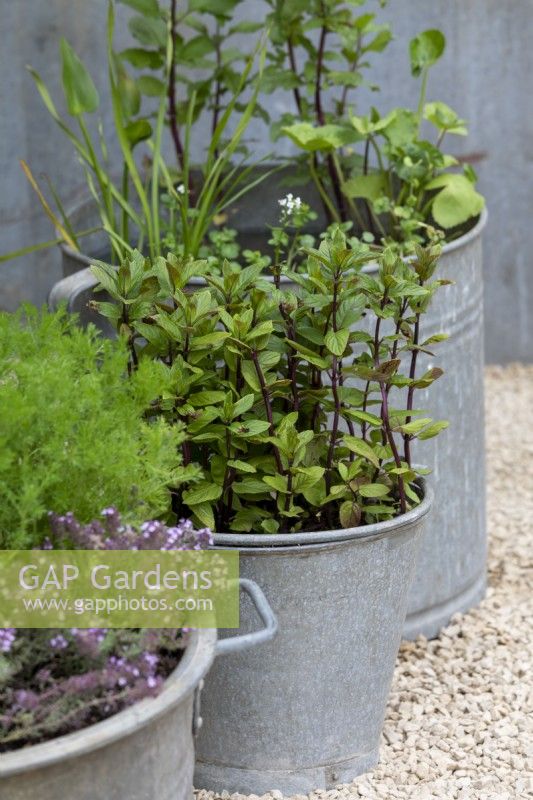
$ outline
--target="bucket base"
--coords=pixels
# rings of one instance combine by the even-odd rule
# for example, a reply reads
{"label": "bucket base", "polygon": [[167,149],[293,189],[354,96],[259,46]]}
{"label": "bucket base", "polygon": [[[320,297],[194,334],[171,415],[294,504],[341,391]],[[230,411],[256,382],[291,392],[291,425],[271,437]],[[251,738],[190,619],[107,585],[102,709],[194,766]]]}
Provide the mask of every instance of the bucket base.
{"label": "bucket base", "polygon": [[456,596],[442,603],[408,615],[406,619],[402,634],[402,638],[406,640],[415,640],[420,634],[429,639],[436,638],[440,632],[450,621],[453,615],[457,613],[464,613],[479,604],[485,598],[487,579],[485,569],[473,583]]}
{"label": "bucket base", "polygon": [[268,771],[243,769],[197,761],[195,770],[194,781],[195,788],[209,790],[220,793],[225,790],[231,793],[263,795],[273,790],[281,791],[282,795],[307,794],[317,789],[324,790],[331,789],[341,783],[349,783],[358,776],[370,770],[377,765],[379,758],[379,750],[377,749],[369,753],[359,754],[347,760],[333,764],[289,770],[276,770]]}

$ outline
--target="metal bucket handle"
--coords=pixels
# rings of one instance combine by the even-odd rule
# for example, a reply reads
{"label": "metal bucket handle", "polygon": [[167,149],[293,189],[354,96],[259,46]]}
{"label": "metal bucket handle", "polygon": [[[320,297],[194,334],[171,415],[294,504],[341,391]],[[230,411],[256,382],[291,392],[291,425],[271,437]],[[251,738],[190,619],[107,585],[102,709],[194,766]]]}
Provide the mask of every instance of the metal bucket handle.
{"label": "metal bucket handle", "polygon": [[225,655],[242,651],[273,639],[278,629],[278,621],[261,588],[254,581],[240,577],[239,584],[241,589],[250,597],[259,616],[265,627],[257,631],[232,637],[217,641],[215,655]]}

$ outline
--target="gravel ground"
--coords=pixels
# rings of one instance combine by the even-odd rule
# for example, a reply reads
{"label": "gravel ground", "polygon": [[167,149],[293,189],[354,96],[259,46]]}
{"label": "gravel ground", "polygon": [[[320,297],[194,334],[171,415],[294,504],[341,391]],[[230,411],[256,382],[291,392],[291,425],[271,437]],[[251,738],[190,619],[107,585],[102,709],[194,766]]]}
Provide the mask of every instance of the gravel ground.
{"label": "gravel ground", "polygon": [[[428,641],[421,637],[415,642],[401,644],[383,736],[380,766],[351,784],[309,795],[310,800],[354,800],[360,797],[393,800],[430,800],[435,797],[450,800],[510,800],[533,797],[533,627],[533,575],[530,544],[533,537],[533,367],[513,365],[506,368],[490,367],[486,373],[488,472],[488,517],[491,540],[488,596],[480,607],[464,615],[457,615],[437,640]],[[229,800],[229,793],[197,792],[197,800]],[[283,800],[279,791],[264,796],[264,800]],[[242,795],[232,795],[232,800],[244,800]],[[298,794],[294,800],[307,800]]]}

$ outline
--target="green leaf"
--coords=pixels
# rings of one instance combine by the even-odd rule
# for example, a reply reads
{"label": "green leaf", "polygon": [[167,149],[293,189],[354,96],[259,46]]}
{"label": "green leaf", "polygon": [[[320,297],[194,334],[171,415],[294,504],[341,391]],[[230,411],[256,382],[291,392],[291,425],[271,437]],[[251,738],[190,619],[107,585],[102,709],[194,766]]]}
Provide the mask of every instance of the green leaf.
{"label": "green leaf", "polygon": [[211,333],[201,336],[193,337],[190,343],[190,347],[191,351],[215,348],[219,347],[228,338],[229,334],[223,331],[215,331]]}
{"label": "green leaf", "polygon": [[254,404],[255,394],[248,394],[237,401],[234,405],[232,420],[250,410]]}
{"label": "green leaf", "polygon": [[345,528],[358,527],[361,521],[361,510],[357,503],[350,501],[346,501],[341,504],[339,511],[340,524]]}
{"label": "green leaf", "polygon": [[452,134],[465,136],[468,132],[465,121],[459,118],[457,114],[446,104],[442,102],[432,102],[426,104],[424,108],[424,118],[436,126],[438,130],[444,131]]}
{"label": "green leaf", "polygon": [[124,116],[127,119],[135,116],[139,113],[141,100],[140,92],[136,82],[128,73],[122,61],[118,57],[113,54],[113,64],[117,77],[117,84],[120,97],[120,102]]}
{"label": "green leaf", "polygon": [[449,422],[445,421],[438,421],[429,426],[420,433],[418,437],[420,440],[424,440],[432,438],[438,435],[442,431],[449,427]]}
{"label": "green leaf", "polygon": [[153,51],[140,48],[128,48],[119,54],[122,59],[129,62],[133,66],[138,69],[158,69],[162,66],[164,62],[160,52],[158,51]]}
{"label": "green leaf", "polygon": [[325,472],[325,468],[318,466],[308,467],[299,468],[295,477],[293,486],[294,488],[294,492],[303,492],[315,486],[323,477]]}
{"label": "green leaf", "polygon": [[409,48],[411,63],[411,69],[413,76],[417,77],[421,74],[423,70],[432,66],[440,59],[444,52],[446,44],[446,39],[442,32],[436,29],[431,29],[423,32],[411,40]]}
{"label": "green leaf", "polygon": [[235,33],[252,33],[256,32],[260,30],[264,30],[265,24],[264,22],[260,22],[242,21],[231,27],[231,28],[228,32],[229,36]]}
{"label": "green leaf", "polygon": [[236,469],[238,471],[248,473],[255,473],[257,472],[256,468],[252,465],[246,462],[239,460],[228,460],[227,465],[232,468]]}
{"label": "green leaf", "polygon": [[241,481],[235,481],[232,485],[233,490],[237,495],[246,494],[266,494],[269,492],[269,488],[262,480],[251,478],[245,478]]}
{"label": "green leaf", "polygon": [[402,433],[410,435],[416,435],[420,431],[432,421],[430,418],[423,418],[414,420],[401,426],[399,428]]}
{"label": "green leaf", "polygon": [[261,390],[261,386],[257,374],[255,366],[252,361],[243,361],[241,364],[241,369],[242,375],[247,384],[256,392],[259,393]]}
{"label": "green leaf", "polygon": [[270,426],[268,421],[254,420],[245,420],[247,421],[233,423],[230,427],[232,433],[237,436],[245,438],[254,437],[262,434],[269,430]]}
{"label": "green leaf", "polygon": [[362,83],[362,78],[360,74],[349,71],[340,71],[332,70],[328,72],[328,82],[333,85],[356,87]]}
{"label": "green leaf", "polygon": [[433,367],[413,382],[413,386],[417,388],[425,388],[429,387],[432,383],[442,376],[444,373],[442,369],[437,367]]}
{"label": "green leaf", "polygon": [[192,394],[186,399],[190,404],[201,408],[207,406],[224,402],[227,394],[223,391],[211,391],[203,391]]}
{"label": "green leaf", "polygon": [[453,173],[446,173],[435,178],[426,185],[428,191],[442,189],[434,198],[431,209],[433,217],[438,225],[445,229],[452,228],[462,224],[470,219],[479,215],[485,206],[485,202],[483,196],[477,192],[472,183],[464,175]]}
{"label": "green leaf", "polygon": [[61,38],[60,47],[62,67],[62,84],[69,113],[73,116],[79,116],[84,113],[91,113],[97,110],[99,105],[99,95],[90,75],[80,59],[65,38]]}
{"label": "green leaf", "polygon": [[302,149],[308,152],[324,151],[327,152],[337,149],[347,144],[352,143],[358,139],[357,133],[349,127],[331,124],[315,127],[308,122],[299,123],[283,128],[282,132],[288,136]]}
{"label": "green leaf", "polygon": [[132,8],[141,14],[154,17],[159,17],[161,12],[157,0],[119,0],[119,2]]}
{"label": "green leaf", "polygon": [[183,492],[183,501],[189,506],[193,506],[217,500],[222,496],[222,487],[207,481],[203,481]]}
{"label": "green leaf", "polygon": [[183,62],[188,63],[197,61],[215,50],[215,46],[212,40],[207,36],[201,35],[192,38],[176,51],[176,60],[179,62]]}
{"label": "green leaf", "polygon": [[294,349],[308,362],[321,369],[327,369],[328,365],[327,360],[323,358],[316,353],[300,344],[291,340],[287,340],[289,345]]}
{"label": "green leaf", "polygon": [[382,423],[382,419],[378,416],[367,412],[361,411],[354,409],[350,409],[345,413],[349,413],[350,418],[357,419],[361,421],[366,422],[372,426],[381,427]]}
{"label": "green leaf", "polygon": [[325,344],[327,348],[332,354],[341,357],[344,353],[348,343],[350,331],[346,329],[338,331],[329,330],[324,339]]}
{"label": "green leaf", "polygon": [[132,122],[125,127],[125,132],[132,148],[137,144],[142,141],[149,139],[152,134],[152,129],[150,123],[145,119],[139,119]]}
{"label": "green leaf", "polygon": [[352,436],[344,436],[343,440],[346,447],[352,452],[371,462],[376,468],[379,468],[379,460],[372,448],[369,444],[362,439]]}
{"label": "green leaf", "polygon": [[263,478],[264,482],[277,491],[283,493],[288,493],[287,484],[288,486],[287,476],[277,475],[275,476],[264,476]]}
{"label": "green leaf", "polygon": [[189,0],[189,10],[210,14],[216,16],[226,16],[231,14],[231,13],[241,0]]}
{"label": "green leaf", "polygon": [[371,514],[375,516],[380,516],[391,517],[395,516],[395,510],[393,506],[381,505],[366,505],[362,508],[362,512],[366,515]]}
{"label": "green leaf", "polygon": [[100,262],[100,263],[90,265],[90,271],[98,281],[99,285],[115,298],[119,297],[117,290],[117,272],[110,266]]}
{"label": "green leaf", "polygon": [[141,93],[147,96],[159,97],[164,95],[166,90],[165,84],[160,80],[152,76],[146,75],[138,77],[137,84],[138,89]]}
{"label": "green leaf", "polygon": [[361,496],[369,498],[374,498],[383,497],[389,494],[390,492],[389,488],[383,484],[377,483],[371,483],[369,484],[365,484],[359,487],[358,492]]}
{"label": "green leaf", "polygon": [[162,19],[148,18],[139,16],[135,16],[129,20],[128,27],[133,37],[142,44],[150,47],[163,48],[166,46],[167,36],[167,28]]}
{"label": "green leaf", "polygon": [[354,198],[364,198],[370,200],[377,200],[381,195],[386,194],[388,187],[387,176],[383,173],[374,173],[366,175],[361,175],[350,179],[345,182],[342,187],[342,191],[347,197]]}
{"label": "green leaf", "polygon": [[210,504],[206,502],[207,503],[201,503],[190,507],[192,514],[197,518],[201,525],[205,526],[211,530],[215,530],[215,522],[213,510]]}
{"label": "green leaf", "polygon": [[387,123],[383,128],[382,133],[392,147],[397,148],[404,147],[412,143],[416,140],[418,133],[419,122],[416,114],[408,109],[397,108],[387,116]]}
{"label": "green leaf", "polygon": [[271,534],[277,534],[279,531],[280,524],[277,520],[270,518],[271,519],[266,519],[262,521],[261,526],[266,533]]}

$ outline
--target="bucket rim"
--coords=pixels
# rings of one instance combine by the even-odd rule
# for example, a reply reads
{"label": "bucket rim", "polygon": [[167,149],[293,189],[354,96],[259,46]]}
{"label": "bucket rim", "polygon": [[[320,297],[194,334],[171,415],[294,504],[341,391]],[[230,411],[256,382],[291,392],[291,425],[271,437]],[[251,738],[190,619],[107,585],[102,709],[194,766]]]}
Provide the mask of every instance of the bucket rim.
{"label": "bucket rim", "polygon": [[215,629],[192,630],[190,640],[178,665],[167,679],[160,694],[153,698],[146,698],[107,719],[75,732],[54,738],[48,741],[10,752],[0,754],[0,780],[16,775],[50,767],[56,764],[85,756],[132,735],[148,725],[169,713],[191,694],[207,672],[214,658],[217,634]]}
{"label": "bucket rim", "polygon": [[421,503],[408,512],[393,519],[367,525],[327,531],[318,531],[276,534],[263,534],[218,532],[214,533],[214,548],[219,549],[238,549],[247,552],[266,552],[308,549],[350,542],[365,542],[395,536],[418,524],[430,512],[434,499],[433,489],[421,478],[416,480],[422,495]]}
{"label": "bucket rim", "polygon": [[[467,246],[469,244],[480,237],[488,221],[488,211],[485,205],[477,221],[471,229],[457,239],[446,243],[443,247],[441,257]],[[88,255],[82,251],[77,251],[64,242],[60,242],[59,246],[62,252],[65,256],[74,260],[88,269],[97,259]],[[197,285],[206,286],[205,280],[200,277],[194,277],[189,280],[189,285]],[[280,284],[292,284],[292,280],[283,274],[280,279]],[[69,216],[85,205],[81,203],[72,208],[69,212]],[[371,265],[368,265],[365,271],[370,272],[374,271]],[[265,276],[267,280],[273,280],[271,276]]]}

